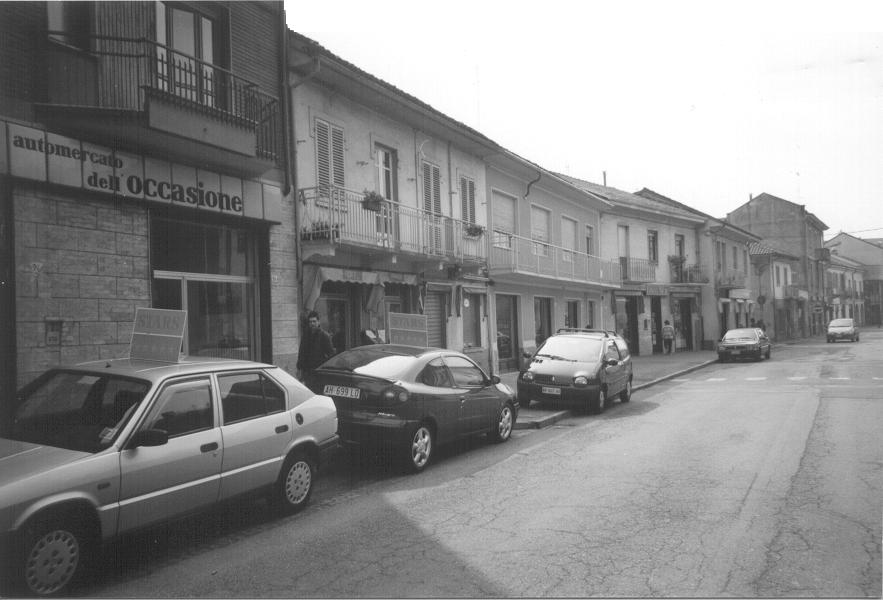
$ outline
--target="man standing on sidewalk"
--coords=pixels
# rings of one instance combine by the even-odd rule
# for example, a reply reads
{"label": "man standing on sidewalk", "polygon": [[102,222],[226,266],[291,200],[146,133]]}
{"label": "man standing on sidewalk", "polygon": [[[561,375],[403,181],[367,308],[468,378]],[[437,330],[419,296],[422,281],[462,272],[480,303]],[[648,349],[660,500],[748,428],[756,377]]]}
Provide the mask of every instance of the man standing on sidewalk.
{"label": "man standing on sidewalk", "polygon": [[664,353],[668,354],[672,354],[672,344],[674,336],[674,328],[668,320],[664,320],[664,325],[662,329],[662,334],[664,346]]}

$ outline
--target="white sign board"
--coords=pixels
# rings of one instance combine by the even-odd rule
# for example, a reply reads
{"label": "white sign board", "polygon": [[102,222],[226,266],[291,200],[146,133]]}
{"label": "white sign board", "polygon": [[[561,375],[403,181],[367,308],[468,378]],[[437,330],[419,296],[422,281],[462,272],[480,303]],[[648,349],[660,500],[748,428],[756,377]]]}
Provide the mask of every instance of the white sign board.
{"label": "white sign board", "polygon": [[139,307],[136,312],[129,358],[165,362],[178,362],[180,355],[188,311],[147,308]]}

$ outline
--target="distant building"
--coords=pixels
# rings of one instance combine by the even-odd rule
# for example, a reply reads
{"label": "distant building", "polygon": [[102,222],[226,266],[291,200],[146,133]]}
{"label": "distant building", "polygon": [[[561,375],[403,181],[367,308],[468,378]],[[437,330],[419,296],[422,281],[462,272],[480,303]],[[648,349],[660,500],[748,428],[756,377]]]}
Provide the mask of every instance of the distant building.
{"label": "distant building", "polygon": [[858,296],[863,306],[863,319],[866,324],[871,325],[881,326],[881,322],[883,299],[883,239],[863,239],[841,232],[824,243],[833,255],[854,261],[861,265],[861,289]]}

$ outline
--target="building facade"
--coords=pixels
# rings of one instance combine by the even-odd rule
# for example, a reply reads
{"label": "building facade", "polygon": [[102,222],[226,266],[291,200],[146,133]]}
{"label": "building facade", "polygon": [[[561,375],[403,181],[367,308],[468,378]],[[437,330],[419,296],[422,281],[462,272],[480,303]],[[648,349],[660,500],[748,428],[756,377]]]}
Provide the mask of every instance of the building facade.
{"label": "building facade", "polygon": [[863,280],[864,268],[859,262],[832,252],[831,259],[826,272],[828,296],[827,301],[828,308],[827,315],[827,320],[838,318],[853,318],[858,326],[865,324],[864,311],[864,284]]}
{"label": "building facade", "polygon": [[804,337],[824,333],[826,326],[827,296],[825,271],[829,263],[830,253],[823,243],[823,232],[829,228],[805,207],[764,192],[727,214],[727,221],[763,238],[790,255],[799,257],[800,264],[796,282],[798,288],[796,337]]}
{"label": "building facade", "polygon": [[801,292],[804,288],[800,283],[800,259],[774,247],[773,242],[761,241],[750,244],[750,257],[756,277],[757,301],[757,310],[754,312],[756,323],[761,325],[771,339],[775,341],[783,341],[797,337],[800,330],[800,308]]}
{"label": "building facade", "polygon": [[294,270],[293,221],[287,185],[281,78],[284,18],[281,2],[215,3],[128,2],[124,3],[43,3],[0,3],[0,32],[7,40],[7,66],[0,73],[0,188],[5,250],[12,257],[2,296],[4,355],[16,356],[14,372],[3,372],[5,390],[23,383],[51,365],[127,355],[136,307],[188,310],[184,353],[270,360],[284,359],[286,289],[283,283]]}
{"label": "building facade", "polygon": [[862,316],[866,325],[880,327],[883,322],[883,311],[881,307],[883,303],[883,244],[876,243],[841,232],[825,242],[825,246],[831,251],[833,261],[833,256],[851,260],[861,265],[861,289],[858,296],[863,307]]}

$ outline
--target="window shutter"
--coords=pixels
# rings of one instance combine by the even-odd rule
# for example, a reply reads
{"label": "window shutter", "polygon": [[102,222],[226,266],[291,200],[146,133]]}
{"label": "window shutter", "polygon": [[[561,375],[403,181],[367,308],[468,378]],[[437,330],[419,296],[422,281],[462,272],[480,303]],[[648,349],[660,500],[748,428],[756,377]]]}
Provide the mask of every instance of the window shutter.
{"label": "window shutter", "polygon": [[317,175],[317,184],[321,187],[333,186],[344,187],[345,183],[344,174],[344,142],[343,129],[335,127],[324,121],[316,119]]}
{"label": "window shutter", "polygon": [[495,230],[510,233],[515,233],[516,220],[515,216],[516,208],[514,199],[494,192],[492,209],[493,225]]}
{"label": "window shutter", "polygon": [[462,220],[468,223],[475,223],[475,185],[474,181],[466,177],[461,177],[460,181],[460,185]]}
{"label": "window shutter", "polygon": [[428,162],[423,162],[423,183],[424,209],[428,212],[441,215],[440,184],[440,168]]}

